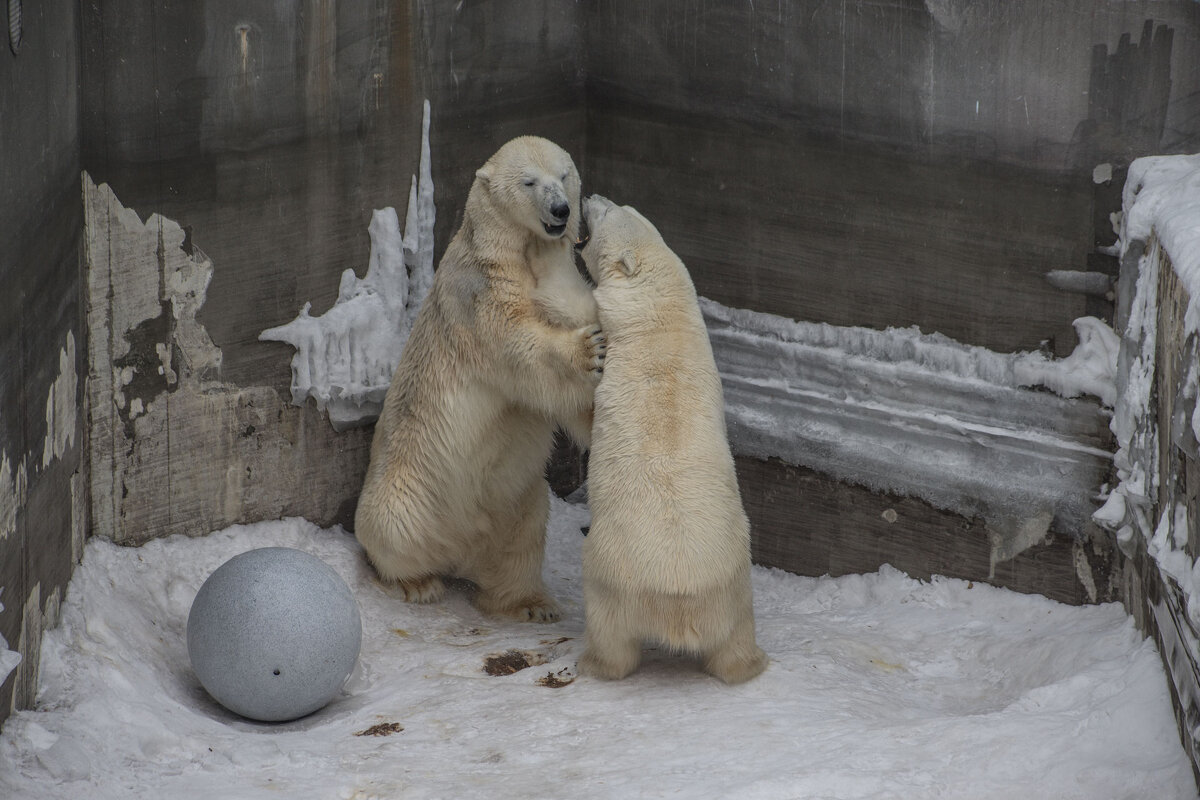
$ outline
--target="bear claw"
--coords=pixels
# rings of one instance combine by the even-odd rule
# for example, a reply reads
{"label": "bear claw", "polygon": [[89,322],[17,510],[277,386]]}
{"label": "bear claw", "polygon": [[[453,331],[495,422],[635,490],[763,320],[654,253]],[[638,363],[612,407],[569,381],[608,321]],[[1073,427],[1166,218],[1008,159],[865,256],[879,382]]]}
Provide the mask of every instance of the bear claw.
{"label": "bear claw", "polygon": [[445,590],[445,586],[441,578],[435,575],[409,580],[400,580],[399,585],[407,602],[419,603],[423,604],[435,602],[441,599]]}
{"label": "bear claw", "polygon": [[587,365],[587,371],[597,375],[602,374],[607,351],[607,336],[599,326],[590,326],[580,330],[584,341],[585,354],[585,361]]}

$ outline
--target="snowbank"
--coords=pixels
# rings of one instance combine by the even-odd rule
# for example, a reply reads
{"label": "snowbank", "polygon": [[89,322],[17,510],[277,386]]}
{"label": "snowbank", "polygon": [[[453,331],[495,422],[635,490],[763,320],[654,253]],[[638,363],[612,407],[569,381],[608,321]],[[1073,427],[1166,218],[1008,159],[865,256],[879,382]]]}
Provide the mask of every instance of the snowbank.
{"label": "snowbank", "polygon": [[[565,606],[565,620],[553,625],[506,623],[480,616],[455,587],[444,604],[413,606],[376,582],[352,536],[297,520],[238,526],[200,538],[176,536],[125,549],[93,538],[66,595],[61,626],[45,635],[37,710],[15,712],[0,735],[0,796],[10,800],[158,800],[265,800],[269,798],[593,798],[672,797],[765,800],[805,797],[874,800],[917,797],[1195,800],[1192,771],[1178,741],[1159,656],[1118,605],[1069,607],[1041,598],[951,579],[917,582],[888,567],[876,574],[816,579],[755,567],[753,577],[759,640],[772,659],[766,673],[742,687],[725,687],[682,658],[654,652],[636,674],[616,684],[575,676],[583,629],[579,528],[589,522],[588,509],[554,500],[547,556],[546,581]],[[298,547],[323,558],[352,586],[363,616],[363,655],[342,696],[320,712],[299,721],[272,726],[237,719],[208,699],[188,668],[185,624],[191,602],[207,574],[238,552],[270,545]]]}

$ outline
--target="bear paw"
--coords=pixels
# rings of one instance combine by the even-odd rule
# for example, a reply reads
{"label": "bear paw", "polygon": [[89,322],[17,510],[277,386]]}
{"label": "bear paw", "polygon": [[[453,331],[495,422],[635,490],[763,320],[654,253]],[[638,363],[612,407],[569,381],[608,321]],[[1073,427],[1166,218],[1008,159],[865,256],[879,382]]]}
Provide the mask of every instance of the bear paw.
{"label": "bear paw", "polygon": [[640,649],[635,648],[628,652],[621,652],[616,658],[601,656],[595,648],[589,646],[583,654],[578,663],[579,670],[582,674],[606,680],[619,680],[625,678],[637,668],[640,660]]}
{"label": "bear paw", "polygon": [[445,590],[445,584],[439,576],[433,575],[420,578],[399,581],[399,585],[407,602],[420,603],[432,603],[441,599]]}
{"label": "bear paw", "polygon": [[603,373],[607,347],[607,337],[598,324],[581,328],[576,331],[582,341],[583,363],[585,371],[598,382]]}
{"label": "bear paw", "polygon": [[540,592],[525,598],[517,603],[505,604],[498,603],[485,595],[481,595],[477,600],[478,607],[484,612],[489,614],[508,617],[520,621],[526,621],[538,623],[550,623],[558,621],[561,617],[561,612],[556,602],[551,598]]}
{"label": "bear paw", "polygon": [[761,674],[768,666],[768,658],[764,651],[752,644],[748,646],[727,646],[705,658],[705,670],[727,684],[733,685],[745,682]]}

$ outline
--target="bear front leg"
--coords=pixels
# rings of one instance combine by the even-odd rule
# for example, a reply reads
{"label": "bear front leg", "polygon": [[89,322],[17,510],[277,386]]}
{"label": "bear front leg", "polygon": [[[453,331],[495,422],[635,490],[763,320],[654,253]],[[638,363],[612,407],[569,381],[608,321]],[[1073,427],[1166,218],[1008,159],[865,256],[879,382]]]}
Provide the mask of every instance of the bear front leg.
{"label": "bear front leg", "polygon": [[493,520],[494,529],[487,533],[489,546],[481,551],[470,576],[481,589],[474,603],[485,614],[509,617],[517,620],[544,623],[554,622],[562,617],[558,605],[546,591],[542,578],[546,527],[549,513],[549,486],[541,476],[515,501],[516,515],[508,520],[502,518]]}
{"label": "bear front leg", "polygon": [[607,349],[607,336],[597,324],[585,326],[574,331],[574,335],[581,340],[581,348],[577,350],[578,367],[597,383],[603,372]]}
{"label": "bear front leg", "polygon": [[522,407],[535,410],[562,424],[590,408],[595,388],[603,372],[607,348],[607,337],[599,326],[594,324],[571,330],[557,327],[528,316],[511,334],[492,341],[500,346],[500,357],[493,383],[510,401]]}

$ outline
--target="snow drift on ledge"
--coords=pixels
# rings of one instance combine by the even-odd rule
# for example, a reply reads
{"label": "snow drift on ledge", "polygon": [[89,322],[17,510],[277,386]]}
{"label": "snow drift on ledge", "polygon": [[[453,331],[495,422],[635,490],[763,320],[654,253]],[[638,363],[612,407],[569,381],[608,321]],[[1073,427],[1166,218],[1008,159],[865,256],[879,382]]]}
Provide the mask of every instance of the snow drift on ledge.
{"label": "snow drift on ledge", "polygon": [[[1145,537],[1148,552],[1162,572],[1176,582],[1186,598],[1188,615],[1193,625],[1200,626],[1200,562],[1187,553],[1187,542],[1194,522],[1189,523],[1186,505],[1166,503],[1155,520],[1151,513],[1159,494],[1157,466],[1159,451],[1158,411],[1152,399],[1156,367],[1160,272],[1172,268],[1189,299],[1183,315],[1183,332],[1187,340],[1177,387],[1176,412],[1182,416],[1175,432],[1182,437],[1176,445],[1195,456],[1200,433],[1200,251],[1200,154],[1140,158],[1131,164],[1123,191],[1123,208],[1117,227],[1119,252],[1128,311],[1119,354],[1118,391],[1111,428],[1119,446],[1113,460],[1120,481],[1093,519],[1116,534],[1119,543],[1128,548],[1136,534]],[[1190,429],[1190,441],[1183,434]]]}

